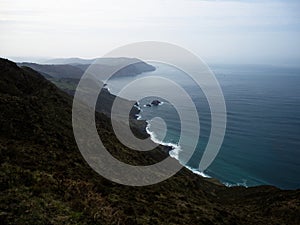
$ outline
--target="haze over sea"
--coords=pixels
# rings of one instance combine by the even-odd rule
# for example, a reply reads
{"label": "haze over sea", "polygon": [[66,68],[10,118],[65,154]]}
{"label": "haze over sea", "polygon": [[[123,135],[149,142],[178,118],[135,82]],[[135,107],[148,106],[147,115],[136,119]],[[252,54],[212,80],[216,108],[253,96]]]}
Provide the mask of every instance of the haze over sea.
{"label": "haze over sea", "polygon": [[[204,173],[209,176],[216,178],[228,186],[235,185],[253,186],[266,184],[285,189],[295,189],[300,188],[300,165],[299,161],[300,155],[300,69],[275,66],[249,65],[213,65],[212,68],[219,82],[224,94],[227,110],[227,128],[223,144],[217,157]],[[148,76],[161,76],[172,79],[187,91],[197,107],[200,120],[200,138],[194,154],[187,164],[192,170],[197,170],[203,152],[209,137],[211,123],[210,112],[206,98],[199,87],[181,71],[173,67],[157,63],[151,63],[156,67],[156,71],[144,73],[135,77],[128,77],[113,79],[107,82],[111,92],[115,94],[126,84],[135,79]],[[157,116],[165,120],[168,130],[162,142],[177,144],[180,136],[180,122],[178,114],[172,105],[163,99],[151,96],[139,100],[141,111],[141,119],[149,120]],[[155,99],[159,99],[165,103],[158,106],[146,107],[145,105]],[[181,161],[188,150],[188,146],[184,146],[176,157]],[[153,83],[148,82],[140,86],[140,91],[153,85],[159,85],[153,78]],[[159,124],[156,124],[153,136],[160,136]],[[178,106],[187,111],[184,102],[180,102],[180,97],[178,97]],[[186,118],[190,125],[189,132],[193,132],[194,123]],[[167,91],[173,91],[166,86],[161,86]],[[150,121],[149,132],[153,131],[151,125]]]}

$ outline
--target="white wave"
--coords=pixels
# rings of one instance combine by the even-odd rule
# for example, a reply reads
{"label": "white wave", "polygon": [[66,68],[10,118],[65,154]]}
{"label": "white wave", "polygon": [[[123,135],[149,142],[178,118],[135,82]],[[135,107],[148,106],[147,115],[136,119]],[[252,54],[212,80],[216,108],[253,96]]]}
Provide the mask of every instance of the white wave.
{"label": "white wave", "polygon": [[136,118],[136,120],[141,120],[141,115],[137,114],[135,114]]}
{"label": "white wave", "polygon": [[[155,133],[149,130],[150,125],[147,120],[146,132],[149,134],[152,141],[158,144],[169,147],[172,147],[172,149],[173,150],[169,151],[169,155],[177,160],[181,163],[179,157],[179,155],[182,150],[182,149],[179,144],[169,143],[163,142],[157,139]],[[182,165],[185,167],[195,174],[202,176],[202,177],[211,178],[210,176],[198,170],[186,165]]]}
{"label": "white wave", "polygon": [[[144,104],[143,107],[148,107],[155,106],[151,103],[147,103],[149,104]],[[161,102],[157,105],[160,106],[164,104],[164,102]]]}
{"label": "white wave", "polygon": [[108,85],[104,86],[103,88],[109,91],[110,93],[110,87],[109,89]]}
{"label": "white wave", "polygon": [[247,181],[246,179],[241,180],[244,182],[235,183],[223,182],[222,182],[225,186],[229,187],[242,186],[248,188]]}
{"label": "white wave", "polygon": [[138,106],[134,105],[133,107],[138,108],[136,109],[140,110],[142,109]]}
{"label": "white wave", "polygon": [[210,178],[211,178],[211,177],[203,172],[200,171],[196,169],[186,165],[185,167],[194,173],[203,177]]}
{"label": "white wave", "polygon": [[[147,123],[146,128],[146,132],[150,135],[150,139],[155,143],[172,148],[173,149],[169,151],[169,155],[177,160],[181,163],[179,157],[179,155],[182,150],[181,146],[177,144],[164,142],[158,139],[157,138],[156,134],[154,132],[150,131],[150,124],[147,120],[146,122]],[[195,174],[202,176],[202,177],[211,178],[210,176],[196,169],[186,165],[182,165],[185,167]],[[136,114],[137,118],[137,120],[141,120],[142,118],[142,116],[140,114]],[[162,102],[159,104],[163,104],[163,102]],[[146,105],[143,106],[146,107]]]}
{"label": "white wave", "polygon": [[137,103],[132,106],[136,108],[139,110],[141,110],[141,107],[139,106],[139,102],[135,102]]}

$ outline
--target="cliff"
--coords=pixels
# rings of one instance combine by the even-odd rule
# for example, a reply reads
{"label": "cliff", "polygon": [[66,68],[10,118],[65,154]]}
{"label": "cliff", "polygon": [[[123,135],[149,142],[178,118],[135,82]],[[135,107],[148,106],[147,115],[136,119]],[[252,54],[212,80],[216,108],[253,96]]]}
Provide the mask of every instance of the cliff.
{"label": "cliff", "polygon": [[[93,171],[86,163],[77,148],[73,135],[71,119],[72,97],[59,89],[37,72],[29,68],[20,68],[14,63],[4,59],[0,59],[0,157],[1,169],[0,178],[1,182],[0,217],[1,224],[300,224],[300,190],[290,191],[281,190],[271,186],[262,186],[249,188],[241,187],[228,188],[211,179],[207,179],[196,175],[184,168],[174,176],[165,181],[158,184],[145,187],[130,187],[117,184],[105,179]],[[109,118],[104,114],[96,113],[96,119],[97,127],[101,128],[98,132],[105,145],[116,158],[134,165],[148,165],[161,160],[167,156],[166,149],[159,147],[149,152],[132,151],[121,144],[114,135]]]}

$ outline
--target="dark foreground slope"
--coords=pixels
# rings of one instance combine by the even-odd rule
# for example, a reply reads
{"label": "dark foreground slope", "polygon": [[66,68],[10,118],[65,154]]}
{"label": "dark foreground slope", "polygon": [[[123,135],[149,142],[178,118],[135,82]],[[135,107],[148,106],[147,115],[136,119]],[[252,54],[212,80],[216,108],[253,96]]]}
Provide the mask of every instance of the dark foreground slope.
{"label": "dark foreground slope", "polygon": [[[7,60],[0,59],[0,160],[1,165],[0,180],[1,184],[0,209],[0,224],[299,224],[300,204],[300,191],[285,191],[269,186],[263,186],[247,189],[243,187],[227,188],[212,180],[208,180],[194,174],[184,168],[175,176],[161,183],[145,187],[131,187],[119,185],[109,181],[96,174],[85,162],[76,146],[72,131],[71,120],[71,109],[72,99],[36,72],[27,68],[20,68],[15,64]],[[97,125],[102,128],[99,133],[104,143],[113,155],[121,160],[135,164],[151,164],[167,156],[163,148],[156,149],[147,154],[137,153],[126,148],[119,143],[113,134],[110,123],[108,118],[102,114],[96,114]]]}

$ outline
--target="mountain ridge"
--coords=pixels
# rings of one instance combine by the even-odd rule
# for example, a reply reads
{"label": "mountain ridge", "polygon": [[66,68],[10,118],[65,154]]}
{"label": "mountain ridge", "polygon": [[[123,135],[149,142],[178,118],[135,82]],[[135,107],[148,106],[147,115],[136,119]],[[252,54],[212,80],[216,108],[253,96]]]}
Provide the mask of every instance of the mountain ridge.
{"label": "mountain ridge", "polygon": [[155,70],[155,67],[142,61],[138,59],[130,58],[124,58],[98,58],[91,60],[87,60],[79,59],[81,63],[76,62],[77,58],[73,62],[73,58],[60,60],[56,61],[62,63],[49,63],[41,64],[30,62],[22,62],[16,63],[20,66],[26,66],[31,68],[39,72],[47,78],[67,78],[80,79],[86,70],[93,64],[93,69],[100,70],[99,75],[104,74],[108,71],[111,71],[111,68],[121,68],[113,76],[134,76],[144,72],[150,72]]}

